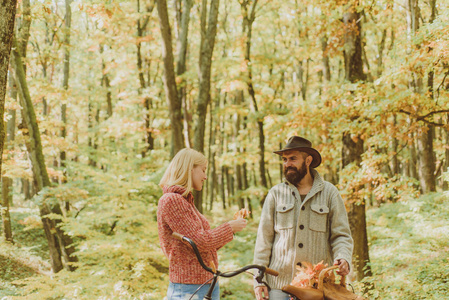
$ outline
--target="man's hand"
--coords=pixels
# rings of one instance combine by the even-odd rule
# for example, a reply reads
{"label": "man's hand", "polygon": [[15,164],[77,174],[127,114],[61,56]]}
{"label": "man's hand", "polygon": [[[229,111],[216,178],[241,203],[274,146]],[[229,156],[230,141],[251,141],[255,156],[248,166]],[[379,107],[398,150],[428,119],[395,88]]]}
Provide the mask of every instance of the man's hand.
{"label": "man's hand", "polygon": [[269,299],[268,288],[264,285],[260,285],[262,286],[256,286],[254,290],[255,291],[255,295],[257,300],[264,300]]}
{"label": "man's hand", "polygon": [[349,269],[349,265],[347,261],[343,259],[338,259],[334,261],[334,265],[338,265],[339,267],[337,274],[342,275],[340,276],[345,276],[349,274],[350,270]]}

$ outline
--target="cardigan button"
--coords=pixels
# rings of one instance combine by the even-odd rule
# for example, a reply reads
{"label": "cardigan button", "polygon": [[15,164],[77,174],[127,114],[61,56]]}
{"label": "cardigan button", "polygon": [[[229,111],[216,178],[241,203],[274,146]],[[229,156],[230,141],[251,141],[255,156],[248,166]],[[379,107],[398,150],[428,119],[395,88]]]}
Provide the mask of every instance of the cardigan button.
{"label": "cardigan button", "polygon": [[302,231],[304,229],[304,225],[300,225],[299,227]]}
{"label": "cardigan button", "polygon": [[286,210],[286,207],[283,207],[283,210]]}
{"label": "cardigan button", "polygon": [[301,210],[305,210],[305,206],[302,206]]}
{"label": "cardigan button", "polygon": [[301,243],[299,243],[298,246],[299,248],[303,248],[303,244]]}
{"label": "cardigan button", "polygon": [[323,212],[323,209],[320,209],[320,212]]}
{"label": "cardigan button", "polygon": [[302,263],[300,262],[298,262],[297,265],[298,266],[302,267]]}

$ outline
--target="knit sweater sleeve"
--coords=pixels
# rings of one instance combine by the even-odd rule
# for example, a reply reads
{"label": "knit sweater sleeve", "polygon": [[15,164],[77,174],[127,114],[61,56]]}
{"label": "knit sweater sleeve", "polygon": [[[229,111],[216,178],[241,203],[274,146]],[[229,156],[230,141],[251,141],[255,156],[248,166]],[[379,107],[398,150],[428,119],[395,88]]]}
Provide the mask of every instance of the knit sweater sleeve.
{"label": "knit sweater sleeve", "polygon": [[273,244],[275,235],[274,228],[275,222],[274,218],[275,200],[272,191],[270,191],[267,196],[264,203],[262,211],[256,239],[254,258],[254,264],[269,266],[272,249]]}
{"label": "knit sweater sleeve", "polygon": [[199,218],[195,213],[195,209],[180,195],[174,194],[166,194],[160,199],[159,204],[160,215],[164,223],[169,226],[171,230],[190,238],[194,241],[200,251],[214,251],[222,247],[233,239],[233,232],[231,227],[227,222],[213,229],[205,228]]}
{"label": "knit sweater sleeve", "polygon": [[353,242],[349,225],[348,218],[344,203],[337,189],[334,187],[331,198],[330,221],[331,222],[330,226],[331,230],[330,235],[330,243],[332,250],[334,260],[341,259],[345,259],[348,263],[352,270],[352,262]]}

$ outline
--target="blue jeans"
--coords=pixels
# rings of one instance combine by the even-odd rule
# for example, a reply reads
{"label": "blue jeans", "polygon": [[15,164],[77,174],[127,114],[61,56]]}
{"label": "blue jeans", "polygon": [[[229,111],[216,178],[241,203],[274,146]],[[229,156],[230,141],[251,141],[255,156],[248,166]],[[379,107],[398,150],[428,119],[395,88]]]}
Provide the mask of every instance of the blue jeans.
{"label": "blue jeans", "polygon": [[269,293],[269,300],[288,300],[290,299],[288,294],[284,293],[282,290],[272,289]]}
{"label": "blue jeans", "polygon": [[[210,283],[205,285],[196,293],[194,292],[202,285],[198,284],[188,284],[174,283],[170,282],[167,292],[167,300],[189,300],[191,296],[195,293],[191,300],[202,300],[207,293],[210,287]],[[219,285],[217,281],[212,294],[212,300],[219,300],[220,298]]]}

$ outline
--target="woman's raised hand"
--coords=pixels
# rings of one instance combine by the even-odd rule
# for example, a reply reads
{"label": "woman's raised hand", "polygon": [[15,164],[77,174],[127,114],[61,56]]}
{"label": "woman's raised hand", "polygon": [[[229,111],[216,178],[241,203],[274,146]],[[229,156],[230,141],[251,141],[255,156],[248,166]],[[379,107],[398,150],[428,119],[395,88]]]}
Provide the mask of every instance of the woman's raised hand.
{"label": "woman's raised hand", "polygon": [[247,224],[247,220],[242,218],[238,218],[240,219],[232,220],[228,222],[231,227],[233,232],[235,233],[240,231],[244,229],[245,228]]}

